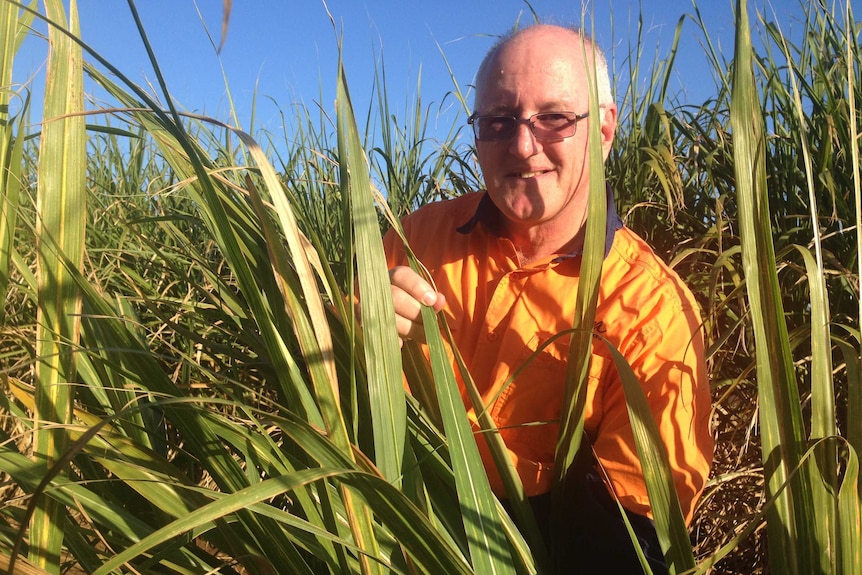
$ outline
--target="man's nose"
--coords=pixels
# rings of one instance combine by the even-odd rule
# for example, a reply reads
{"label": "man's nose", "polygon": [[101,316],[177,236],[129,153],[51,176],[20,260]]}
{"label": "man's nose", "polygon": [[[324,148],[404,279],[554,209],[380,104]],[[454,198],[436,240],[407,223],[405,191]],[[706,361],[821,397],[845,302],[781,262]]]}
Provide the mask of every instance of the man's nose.
{"label": "man's nose", "polygon": [[511,152],[517,157],[526,158],[536,154],[540,150],[540,145],[532,132],[532,128],[529,122],[524,121],[517,124],[515,129],[515,133],[511,142]]}

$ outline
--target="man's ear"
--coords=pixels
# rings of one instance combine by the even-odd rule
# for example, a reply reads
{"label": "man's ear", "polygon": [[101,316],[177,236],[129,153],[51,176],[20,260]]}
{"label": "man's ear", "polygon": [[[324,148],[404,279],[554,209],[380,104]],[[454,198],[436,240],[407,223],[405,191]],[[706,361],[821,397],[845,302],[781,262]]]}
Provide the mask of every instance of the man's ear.
{"label": "man's ear", "polygon": [[617,109],[616,104],[607,104],[601,106],[601,123],[602,145],[603,159],[607,159],[611,150],[615,136],[616,129]]}

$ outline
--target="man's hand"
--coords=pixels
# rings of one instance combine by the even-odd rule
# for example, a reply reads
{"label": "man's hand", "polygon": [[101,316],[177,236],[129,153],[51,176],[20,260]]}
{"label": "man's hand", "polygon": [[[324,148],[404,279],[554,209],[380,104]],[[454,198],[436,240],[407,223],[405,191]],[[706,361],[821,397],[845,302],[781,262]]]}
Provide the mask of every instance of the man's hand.
{"label": "man's hand", "polygon": [[421,312],[422,305],[432,307],[436,314],[445,307],[445,296],[432,288],[422,277],[409,267],[400,266],[391,269],[389,273],[393,300],[396,317],[396,326],[399,337],[399,343],[403,344],[403,339],[411,339],[424,342],[425,338]]}

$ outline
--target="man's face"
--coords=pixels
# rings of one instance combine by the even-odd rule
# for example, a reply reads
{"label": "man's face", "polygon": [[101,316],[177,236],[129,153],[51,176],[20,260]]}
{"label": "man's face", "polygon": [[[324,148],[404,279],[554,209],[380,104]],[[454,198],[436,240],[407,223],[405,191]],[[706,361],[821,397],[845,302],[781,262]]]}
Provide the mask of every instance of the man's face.
{"label": "man's face", "polygon": [[[587,160],[588,122],[606,120],[604,111],[601,119],[587,118],[579,122],[574,136],[560,140],[537,140],[526,123],[519,124],[513,138],[500,141],[477,141],[478,157],[490,197],[507,219],[506,224],[508,234],[532,237],[531,231],[543,230],[575,234],[584,222],[589,176]],[[541,26],[529,29],[503,46],[488,67],[476,99],[476,111],[478,115],[505,114],[527,119],[535,113],[563,111],[581,114],[588,111],[589,99],[586,72],[583,62],[581,40],[571,32],[557,28]],[[613,138],[613,126],[604,152],[606,156]],[[615,121],[615,107],[610,114],[611,126]]]}

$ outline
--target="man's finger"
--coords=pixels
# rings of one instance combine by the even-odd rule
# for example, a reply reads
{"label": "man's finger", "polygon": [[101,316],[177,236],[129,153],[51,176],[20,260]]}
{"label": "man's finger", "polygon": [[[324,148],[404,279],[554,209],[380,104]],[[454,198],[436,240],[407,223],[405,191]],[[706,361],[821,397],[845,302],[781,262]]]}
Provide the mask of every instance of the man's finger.
{"label": "man's finger", "polygon": [[391,289],[396,316],[396,328],[400,337],[424,341],[424,331],[421,312],[422,305],[431,306],[436,313],[441,310],[445,304],[445,297],[437,292],[420,276],[410,268],[401,266],[390,270]]}

